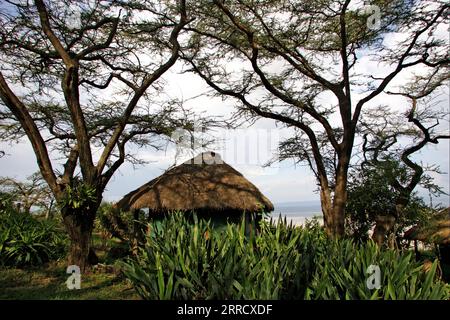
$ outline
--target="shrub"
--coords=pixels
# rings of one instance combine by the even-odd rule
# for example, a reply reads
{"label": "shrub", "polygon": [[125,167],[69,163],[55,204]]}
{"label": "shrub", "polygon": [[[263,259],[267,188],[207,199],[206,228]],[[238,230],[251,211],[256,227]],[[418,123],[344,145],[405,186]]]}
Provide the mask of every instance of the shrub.
{"label": "shrub", "polygon": [[55,222],[51,221],[39,221],[29,214],[20,213],[12,210],[7,210],[0,213],[0,264],[4,265],[19,266],[25,266],[41,264],[64,256],[66,245],[66,239],[65,234],[58,230]]}
{"label": "shrub", "polygon": [[[426,274],[422,273],[420,264],[412,260],[411,254],[402,254],[396,251],[381,250],[373,243],[358,245],[350,240],[333,241],[327,238],[318,224],[311,224],[304,228],[295,228],[280,221],[275,225],[263,223],[258,234],[245,235],[244,225],[228,225],[224,232],[211,229],[209,221],[195,220],[193,224],[180,214],[175,214],[159,223],[149,225],[150,230],[145,246],[140,249],[137,256],[122,263],[122,271],[132,282],[138,293],[145,299],[370,299],[444,299],[449,297],[448,287],[435,279],[435,268]],[[369,290],[366,285],[367,269],[370,264],[377,264],[382,271],[381,283],[382,287],[378,290]]]}
{"label": "shrub", "polygon": [[[352,171],[349,176],[348,197],[346,204],[346,230],[354,239],[363,243],[369,239],[370,230],[375,226],[377,216],[384,216],[395,217],[395,224],[391,231],[399,243],[405,230],[414,225],[426,221],[432,215],[435,210],[427,206],[421,197],[416,192],[410,193],[408,202],[401,212],[397,212],[397,202],[405,195],[395,187],[396,183],[405,184],[410,180],[407,166],[396,160],[388,157],[376,164],[368,167],[364,166],[363,170]],[[442,192],[438,186],[432,183],[432,177],[424,175],[421,180],[420,185],[436,196],[440,195]]]}
{"label": "shrub", "polygon": [[112,204],[107,202],[102,202],[97,212],[97,217],[95,221],[95,225],[96,231],[98,231],[105,235],[118,238],[123,241],[130,242],[133,237],[133,214],[130,212],[124,212],[118,208],[114,208]]}
{"label": "shrub", "polygon": [[[402,253],[393,250],[381,249],[372,241],[361,245],[355,246],[353,242],[348,240],[339,241],[328,241],[327,247],[324,254],[316,257],[316,271],[313,277],[306,295],[306,299],[368,299],[377,300],[382,299],[386,300],[425,299],[446,299],[450,297],[449,287],[436,279],[436,273],[437,261],[434,262],[431,270],[425,273],[421,264],[414,260],[412,252]],[[380,268],[380,288],[370,290],[367,285],[367,280],[370,274],[366,273],[371,264]]]}

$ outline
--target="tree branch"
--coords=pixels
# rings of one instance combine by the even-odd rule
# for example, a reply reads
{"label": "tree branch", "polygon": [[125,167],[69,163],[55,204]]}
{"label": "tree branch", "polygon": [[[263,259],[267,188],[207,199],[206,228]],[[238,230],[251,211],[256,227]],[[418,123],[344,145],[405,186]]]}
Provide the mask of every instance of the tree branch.
{"label": "tree branch", "polygon": [[410,54],[416,43],[419,37],[435,24],[438,19],[445,13],[449,6],[450,5],[446,4],[439,10],[435,17],[428,22],[425,27],[416,32],[409,45],[405,51],[401,56],[394,71],[384,78],[378,87],[367,96],[360,100],[355,107],[355,111],[352,118],[353,126],[356,127],[363,105],[371,100],[380,94],[387,86],[403,69],[416,65],[420,63],[426,63],[426,58],[422,58],[415,61],[411,63],[404,64],[406,59]]}
{"label": "tree branch", "polygon": [[2,73],[0,71],[0,96],[2,100],[8,108],[15,116],[20,123],[31,143],[36,156],[38,165],[45,179],[56,195],[60,191],[57,185],[55,176],[45,143],[36,125],[26,107],[12,91],[9,87],[4,78]]}
{"label": "tree branch", "polygon": [[171,33],[169,41],[172,45],[171,55],[170,58],[150,75],[146,77],[140,87],[135,92],[123,114],[117,126],[102,153],[96,168],[97,174],[99,177],[101,175],[114,147],[117,143],[122,133],[126,126],[127,122],[140,99],[150,85],[160,78],[170,67],[174,65],[179,56],[180,45],[178,41],[178,36],[184,26],[191,21],[187,19],[186,8],[186,0],[180,0],[180,19],[178,23]]}

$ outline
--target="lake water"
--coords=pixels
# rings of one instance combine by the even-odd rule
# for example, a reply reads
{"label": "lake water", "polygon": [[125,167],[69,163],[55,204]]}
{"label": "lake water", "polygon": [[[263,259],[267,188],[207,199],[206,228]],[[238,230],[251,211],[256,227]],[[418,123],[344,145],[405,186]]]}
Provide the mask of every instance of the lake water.
{"label": "lake water", "polygon": [[314,217],[318,217],[320,223],[322,220],[322,213],[320,203],[319,201],[300,201],[298,202],[292,202],[278,203],[274,204],[274,210],[271,215],[272,219],[277,219],[281,216],[282,219],[286,218],[287,222],[291,222],[295,225],[303,225],[306,220],[310,220],[314,218]]}

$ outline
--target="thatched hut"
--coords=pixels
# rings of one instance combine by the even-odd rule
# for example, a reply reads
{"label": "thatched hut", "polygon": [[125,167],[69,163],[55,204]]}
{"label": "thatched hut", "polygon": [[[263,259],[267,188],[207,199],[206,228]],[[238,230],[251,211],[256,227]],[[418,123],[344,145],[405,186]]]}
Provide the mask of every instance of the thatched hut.
{"label": "thatched hut", "polygon": [[435,244],[439,246],[441,257],[443,262],[450,264],[450,207],[441,211],[432,217],[428,222],[421,225],[417,225],[406,231],[404,237],[407,239],[416,241],[416,248],[417,246],[417,241],[419,241],[431,244]]}
{"label": "thatched hut", "polygon": [[441,211],[432,217],[427,223],[413,227],[405,233],[405,238],[412,240],[416,240],[428,243],[450,245],[450,207]]}
{"label": "thatched hut", "polygon": [[273,211],[273,204],[249,181],[240,173],[222,160],[219,154],[212,152],[205,152],[169,170],[163,174],[124,196],[115,206],[125,211],[130,211],[148,208],[150,217],[161,217],[174,211],[193,212],[202,217],[211,218],[212,222],[225,221],[239,221],[244,213],[247,220],[258,219],[260,213]]}

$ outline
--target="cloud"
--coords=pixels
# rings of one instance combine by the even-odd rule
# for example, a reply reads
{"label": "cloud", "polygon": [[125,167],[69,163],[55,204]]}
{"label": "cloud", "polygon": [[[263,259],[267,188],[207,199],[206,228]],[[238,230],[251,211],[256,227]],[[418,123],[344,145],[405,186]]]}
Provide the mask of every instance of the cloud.
{"label": "cloud", "polygon": [[36,160],[33,150],[29,142],[25,141],[18,143],[10,143],[0,142],[0,150],[5,151],[5,156],[0,158],[0,176],[6,176],[21,180],[23,180],[30,175],[35,172],[39,169]]}
{"label": "cloud", "polygon": [[[219,146],[217,152],[222,153],[226,161],[244,174],[274,202],[281,202],[318,199],[318,195],[314,192],[316,188],[316,181],[311,172],[305,167],[294,167],[287,161],[277,165],[273,168],[264,169],[260,166],[265,163],[276,150],[272,149],[257,163],[243,163],[234,159],[231,155],[238,153],[242,155],[251,156],[250,148],[228,144],[224,144],[222,150]],[[189,73],[180,74],[182,67],[181,63],[177,63],[175,67],[163,76],[165,93],[165,97],[176,98],[185,102],[185,107],[190,108],[198,113],[204,113],[211,116],[229,116],[233,111],[237,101],[230,99],[224,99],[203,95],[211,90],[202,79]],[[169,167],[175,163],[175,149],[169,146],[167,150],[158,152],[150,149],[133,149],[131,150],[149,164],[135,167],[129,164],[124,164],[113,178],[104,195],[106,200],[118,200],[125,194],[163,173]],[[0,158],[0,175],[24,179],[32,173],[38,170],[35,157],[29,141],[11,145],[0,142],[0,149],[10,155]],[[447,141],[428,148],[416,158],[425,162],[439,164],[445,172],[449,172],[449,147]],[[378,76],[386,76],[394,67],[377,62],[367,55],[361,55],[359,59],[354,73]],[[369,106],[387,105],[398,110],[405,110],[408,106],[403,98],[390,96],[382,94],[371,102]],[[276,130],[283,137],[289,137],[292,133],[292,129],[280,129],[273,120],[263,119],[255,122],[251,129]],[[443,186],[449,194],[449,174],[444,175],[434,175],[437,183]],[[404,83],[410,78],[412,72],[405,72],[400,74],[391,87]],[[335,97],[326,92],[321,97],[320,101],[328,106],[335,102]],[[385,42],[394,45],[405,36],[398,34],[392,34],[386,38]],[[185,154],[177,160],[177,164],[190,158],[193,154]],[[334,115],[332,123],[338,125],[341,121],[339,115]],[[224,131],[218,130],[213,134],[220,138]],[[108,99],[115,96],[110,93],[105,94],[103,98]],[[243,131],[238,131],[237,137],[241,141]],[[360,98],[366,94],[359,94],[355,92],[355,97]],[[331,61],[328,65],[323,61],[323,65],[332,66]],[[415,68],[414,71],[420,71],[420,68]],[[233,68],[240,67],[235,64]],[[235,151],[230,150],[235,147]]]}

